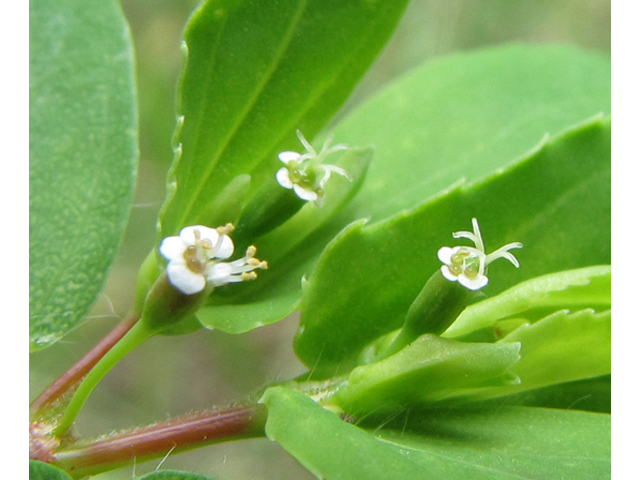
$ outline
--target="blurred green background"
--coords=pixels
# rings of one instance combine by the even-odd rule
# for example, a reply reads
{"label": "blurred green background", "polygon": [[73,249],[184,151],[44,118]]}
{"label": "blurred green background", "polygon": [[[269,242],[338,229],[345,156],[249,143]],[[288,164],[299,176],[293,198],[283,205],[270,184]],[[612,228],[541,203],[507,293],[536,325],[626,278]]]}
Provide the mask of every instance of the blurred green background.
{"label": "blurred green background", "polygon": [[[79,433],[88,437],[159,420],[220,404],[235,402],[268,382],[287,379],[305,371],[292,352],[291,341],[297,327],[297,319],[294,315],[284,321],[240,336],[204,331],[180,337],[157,337],[138,348],[109,374],[92,395],[78,421]],[[132,305],[136,270],[152,246],[155,236],[155,220],[164,195],[164,180],[172,155],[170,144],[175,118],[175,87],[181,66],[180,41],[185,21],[198,2],[194,0],[122,0],[123,9],[131,27],[137,59],[141,159],[135,203],[125,238],[104,290],[83,326],[52,347],[31,356],[30,399],[34,397],[77,360],[118,323]],[[609,0],[447,0],[414,0],[410,5],[393,38],[340,113],[344,114],[398,76],[429,59],[452,52],[507,42],[566,43],[610,55],[611,41],[611,5]],[[162,463],[162,468],[190,470],[224,480],[313,479],[311,475],[277,445],[265,440],[252,440],[209,447],[169,457]],[[100,475],[103,480],[129,479],[157,469],[159,460]]]}

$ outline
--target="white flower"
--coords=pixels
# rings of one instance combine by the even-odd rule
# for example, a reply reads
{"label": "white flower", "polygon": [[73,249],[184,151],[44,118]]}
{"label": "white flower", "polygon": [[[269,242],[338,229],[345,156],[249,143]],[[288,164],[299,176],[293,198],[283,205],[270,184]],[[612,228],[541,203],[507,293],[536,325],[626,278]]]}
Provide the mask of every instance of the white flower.
{"label": "white flower", "polygon": [[232,256],[235,248],[232,240],[228,235],[234,228],[231,224],[215,229],[200,225],[184,227],[177,236],[166,237],[161,243],[159,249],[160,253],[169,261],[166,268],[167,275],[170,283],[179,290],[188,295],[203,291],[208,281],[212,286],[217,286],[256,278],[256,274],[253,270],[267,267],[266,262],[262,262],[254,258],[256,248],[252,246],[247,249],[247,255],[243,258],[229,263],[220,261]]}
{"label": "white flower", "polygon": [[445,247],[439,248],[438,257],[443,264],[441,271],[446,280],[457,281],[465,287],[471,290],[478,290],[487,285],[489,280],[486,275],[488,265],[498,258],[504,258],[511,262],[515,267],[519,267],[519,263],[515,256],[507,251],[516,248],[522,248],[522,243],[518,242],[510,243],[487,255],[484,246],[477,219],[472,218],[473,232],[463,231],[453,233],[453,238],[467,238],[474,242],[476,248],[467,246]]}
{"label": "white flower", "polygon": [[352,181],[347,172],[342,168],[332,165],[321,164],[325,157],[334,152],[347,149],[346,145],[341,144],[329,147],[332,137],[328,138],[318,154],[300,131],[296,131],[298,137],[306,151],[302,154],[291,151],[279,152],[278,157],[286,166],[278,170],[276,174],[276,180],[282,187],[293,190],[298,197],[306,201],[314,201],[320,208],[324,201],[324,186],[330,177],[331,173],[336,173]]}

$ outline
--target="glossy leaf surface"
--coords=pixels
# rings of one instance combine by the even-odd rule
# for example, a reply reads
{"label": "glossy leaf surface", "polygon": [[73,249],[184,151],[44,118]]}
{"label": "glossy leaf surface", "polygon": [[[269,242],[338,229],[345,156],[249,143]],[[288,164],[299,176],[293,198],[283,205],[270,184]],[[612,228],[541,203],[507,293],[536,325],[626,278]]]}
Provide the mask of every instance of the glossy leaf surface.
{"label": "glossy leaf surface", "polygon": [[181,150],[169,174],[169,199],[160,217],[162,236],[174,235],[184,225],[207,221],[199,216],[200,210],[219,194],[229,180],[243,173],[250,173],[255,190],[267,179],[272,181],[279,164],[276,154],[287,149],[297,151],[300,145],[294,131],[299,128],[310,141],[336,112],[389,37],[408,1],[331,0],[327,1],[290,0],[283,2],[266,2],[255,0],[206,1],[192,16],[185,31],[187,60],[179,91],[179,115],[184,118],[174,139]]}
{"label": "glossy leaf surface", "polygon": [[534,322],[550,313],[563,309],[574,311],[586,308],[592,308],[599,311],[611,309],[611,266],[596,266],[544,275],[519,284],[495,296],[468,307],[443,335],[447,337],[456,337],[488,327],[495,328],[498,320],[512,317],[523,318],[530,322]]}
{"label": "glossy leaf surface", "polygon": [[447,56],[430,61],[394,83],[364,104],[338,125],[333,132],[340,141],[353,145],[375,145],[376,156],[369,173],[369,180],[353,204],[354,216],[376,221],[418,205],[464,178],[468,183],[484,178],[509,165],[536,147],[548,135],[556,135],[573,125],[600,113],[609,114],[611,106],[611,66],[608,59],[567,46],[549,45],[506,45]]}
{"label": "glossy leaf surface", "polygon": [[394,418],[370,422],[370,432],[343,421],[334,413],[327,410],[302,393],[278,387],[267,390],[263,400],[270,411],[266,429],[268,437],[279,443],[317,477],[331,480],[408,478],[421,480],[450,479],[506,479],[545,479],[553,478],[598,480],[610,477],[610,416],[601,414],[520,407],[507,407],[489,410],[458,410],[415,412],[401,414]]}
{"label": "glossy leaf surface", "polygon": [[506,261],[500,260],[491,265],[490,283],[483,292],[492,295],[533,277],[561,270],[610,263],[610,243],[606,240],[610,233],[610,124],[608,119],[597,118],[546,142],[532,153],[509,167],[480,182],[462,185],[438,196],[413,210],[369,226],[358,222],[345,229],[327,248],[320,260],[303,298],[301,328],[294,344],[299,357],[320,376],[332,376],[353,366],[359,353],[370,341],[399,327],[407,310],[426,281],[442,265],[435,254],[441,246],[467,245],[466,239],[451,239],[451,232],[470,229],[471,217],[478,217],[488,252],[510,242],[521,241],[525,247],[516,252],[522,268],[516,269]]}

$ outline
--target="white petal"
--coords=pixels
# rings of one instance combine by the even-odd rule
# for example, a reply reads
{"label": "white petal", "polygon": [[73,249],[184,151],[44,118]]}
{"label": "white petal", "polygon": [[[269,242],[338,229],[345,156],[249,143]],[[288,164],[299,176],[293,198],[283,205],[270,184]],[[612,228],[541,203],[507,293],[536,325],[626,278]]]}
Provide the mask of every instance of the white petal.
{"label": "white petal", "polygon": [[185,250],[188,245],[178,236],[170,236],[163,239],[159,247],[159,251],[164,258],[171,260],[181,258]]}
{"label": "white petal", "polygon": [[188,295],[197,293],[203,290],[206,284],[205,277],[189,270],[183,262],[176,261],[168,264],[166,269],[168,278],[171,284],[179,290]]}
{"label": "white petal", "polygon": [[444,277],[448,280],[453,282],[458,280],[458,277],[452,273],[451,272],[447,266],[443,265],[440,270]]}
{"label": "white petal", "polygon": [[315,201],[319,198],[316,192],[307,190],[303,188],[297,184],[293,184],[293,189],[297,196],[302,199],[308,201]]}
{"label": "white petal", "polygon": [[200,240],[207,239],[213,244],[217,242],[219,236],[216,230],[207,226],[199,225],[198,225],[184,227],[180,232],[180,238],[188,245],[194,245],[196,240],[196,236],[195,232],[197,229]]}
{"label": "white petal", "polygon": [[446,247],[441,247],[438,251],[437,255],[439,260],[446,265],[451,265],[451,258],[455,251],[453,248],[448,247],[444,246]]}
{"label": "white petal", "polygon": [[291,181],[289,175],[289,170],[286,168],[282,168],[277,171],[276,175],[276,179],[279,184],[283,187],[289,189],[293,188],[294,184]]}
{"label": "white petal", "polygon": [[301,154],[298,153],[293,151],[283,151],[278,154],[278,156],[279,160],[285,164],[288,164],[289,161],[298,161],[301,155]]}
{"label": "white petal", "polygon": [[458,278],[459,283],[465,287],[471,290],[478,290],[482,288],[488,284],[488,278],[484,275],[477,275],[474,279],[470,279],[464,275],[460,275]]}
{"label": "white petal", "polygon": [[227,235],[223,235],[220,240],[220,244],[217,250],[210,253],[213,253],[208,257],[211,258],[226,259],[233,255],[235,248],[234,244],[231,238]]}
{"label": "white petal", "polygon": [[222,262],[211,265],[207,272],[207,280],[214,284],[214,285],[219,286],[229,283],[229,276],[233,273],[233,269],[231,265],[227,263]]}

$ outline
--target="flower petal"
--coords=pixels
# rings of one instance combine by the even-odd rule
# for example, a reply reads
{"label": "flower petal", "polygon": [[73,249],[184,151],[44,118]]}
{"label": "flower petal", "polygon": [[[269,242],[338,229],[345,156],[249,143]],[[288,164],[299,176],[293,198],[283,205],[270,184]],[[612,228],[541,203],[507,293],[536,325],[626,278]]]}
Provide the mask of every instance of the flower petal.
{"label": "flower petal", "polygon": [[452,248],[448,247],[444,246],[446,247],[441,247],[438,251],[437,255],[439,260],[446,265],[451,265],[451,258],[456,251]]}
{"label": "flower petal", "polygon": [[201,240],[208,239],[214,245],[218,240],[218,234],[216,230],[207,226],[199,225],[185,227],[181,230],[179,234],[181,239],[188,245],[195,245],[196,239],[196,231],[198,231],[198,235]]}
{"label": "flower petal", "polygon": [[458,278],[459,283],[465,287],[471,290],[478,290],[482,288],[487,285],[489,280],[485,275],[479,275],[472,279],[469,278],[464,275],[460,275]]}
{"label": "flower petal", "polygon": [[288,164],[288,162],[293,161],[298,161],[301,155],[301,154],[298,153],[293,151],[283,151],[278,154],[278,156],[279,160],[285,164]]}
{"label": "flower petal", "polygon": [[159,247],[159,251],[164,258],[171,260],[181,258],[185,250],[188,245],[178,236],[170,236],[163,239]]}
{"label": "flower petal", "polygon": [[454,282],[458,280],[458,277],[452,273],[446,265],[442,265],[440,269],[444,277],[448,280]]}
{"label": "flower petal", "polygon": [[207,280],[215,286],[220,286],[229,283],[230,276],[233,272],[232,266],[227,263],[222,262],[211,265],[207,270]]}
{"label": "flower petal", "polygon": [[170,283],[176,288],[187,295],[195,294],[203,290],[206,284],[206,281],[204,275],[198,274],[189,270],[184,262],[176,261],[172,261],[167,266],[166,272]]}
{"label": "flower petal", "polygon": [[223,235],[220,240],[220,244],[217,250],[211,252],[210,258],[226,259],[233,255],[235,248],[234,244],[231,238],[227,235]]}
{"label": "flower petal", "polygon": [[286,168],[282,168],[277,171],[276,175],[276,179],[279,184],[283,187],[289,189],[293,188],[294,184],[291,181],[289,175],[289,170]]}
{"label": "flower petal", "polygon": [[297,184],[293,184],[293,189],[297,196],[302,199],[308,201],[315,201],[319,198],[316,192],[304,189],[304,188]]}

